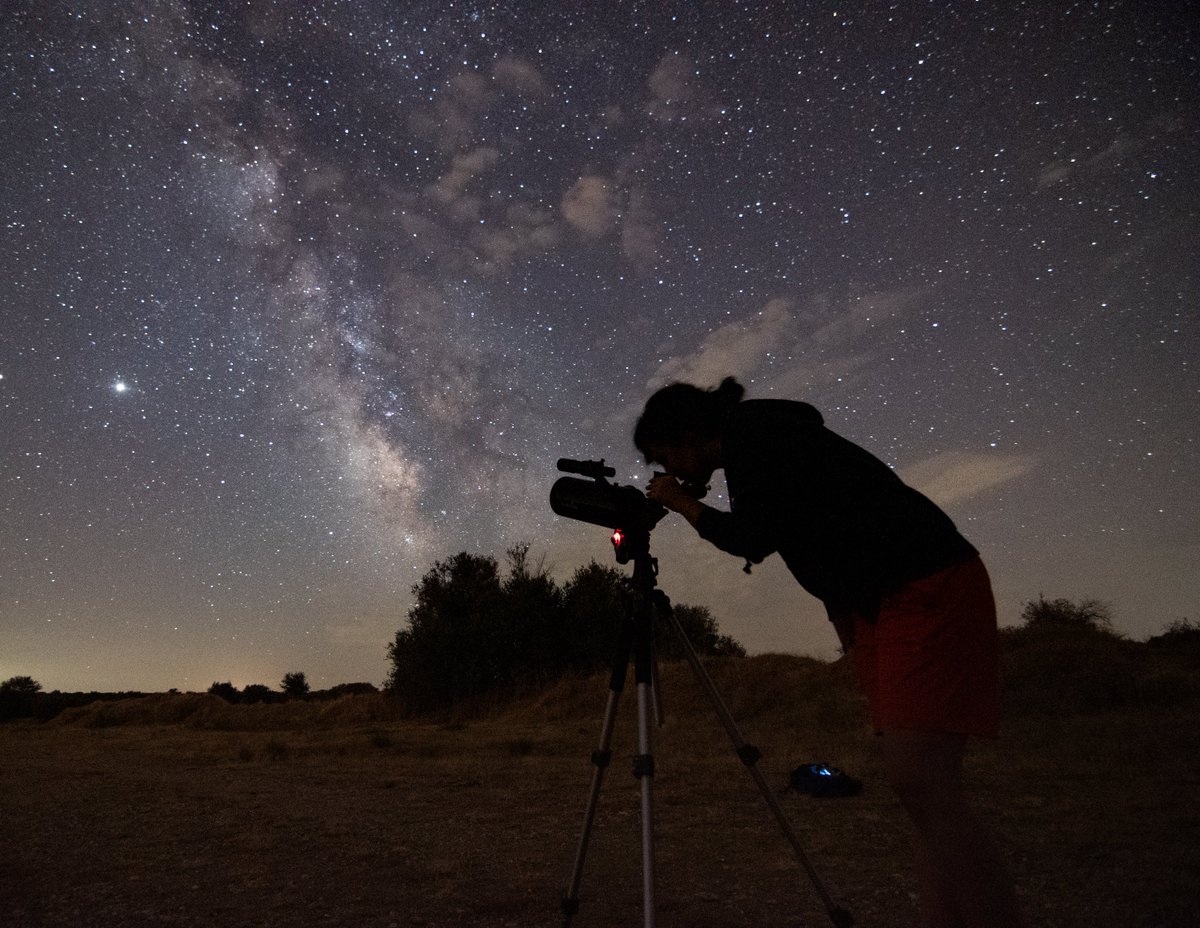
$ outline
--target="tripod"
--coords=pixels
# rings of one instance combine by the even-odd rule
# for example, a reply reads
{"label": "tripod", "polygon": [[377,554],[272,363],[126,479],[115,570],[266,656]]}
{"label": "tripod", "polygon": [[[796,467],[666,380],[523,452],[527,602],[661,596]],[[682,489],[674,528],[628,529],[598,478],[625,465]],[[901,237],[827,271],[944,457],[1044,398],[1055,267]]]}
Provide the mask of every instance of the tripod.
{"label": "tripod", "polygon": [[651,709],[660,717],[653,637],[656,616],[668,617],[682,645],[685,656],[733,743],[736,755],[747,768],[813,886],[835,928],[852,928],[854,921],[849,911],[836,905],[807,856],[778,801],[757,765],[762,752],[746,742],[686,635],[665,594],[656,588],[657,561],[649,555],[647,532],[646,544],[631,555],[634,562],[632,591],[611,670],[610,685],[599,747],[592,755],[593,773],[583,828],[568,889],[562,902],[563,928],[569,928],[571,919],[579,911],[579,889],[598,800],[611,755],[611,743],[620,696],[623,691],[631,655],[634,662],[638,713],[638,753],[634,759],[634,773],[640,784],[641,806],[644,928],[654,928],[653,776],[654,772],[650,717]]}

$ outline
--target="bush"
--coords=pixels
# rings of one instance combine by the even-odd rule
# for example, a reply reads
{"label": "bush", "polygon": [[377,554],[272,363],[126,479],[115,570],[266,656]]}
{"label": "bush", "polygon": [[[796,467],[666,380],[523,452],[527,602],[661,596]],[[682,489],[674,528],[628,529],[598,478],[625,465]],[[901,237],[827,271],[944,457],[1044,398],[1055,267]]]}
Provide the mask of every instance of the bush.
{"label": "bush", "polygon": [[241,694],[240,701],[249,704],[260,703],[265,702],[269,703],[278,701],[280,696],[265,685],[261,684],[249,684],[242,689]]}
{"label": "bush", "polygon": [[207,691],[210,695],[215,695],[230,703],[238,703],[240,700],[240,694],[238,690],[232,683],[228,682],[213,682]]}
{"label": "bush", "polygon": [[1021,615],[1025,629],[1034,632],[1075,631],[1096,632],[1112,634],[1111,610],[1108,604],[1092,599],[1084,599],[1077,604],[1065,598],[1046,600],[1042,595],[1037,600],[1026,602]]}
{"label": "bush", "polygon": [[284,675],[280,685],[281,689],[286,697],[290,699],[296,698],[301,699],[306,697],[311,691],[304,672],[289,672]]}
{"label": "bush", "polygon": [[379,688],[368,682],[339,683],[327,689],[311,692],[310,696],[321,700],[334,701],[348,695],[356,695],[375,694],[379,692]]}
{"label": "bush", "polygon": [[[392,666],[386,688],[403,699],[408,710],[419,712],[445,708],[462,699],[518,688],[540,687],[569,673],[590,672],[610,665],[632,593],[628,578],[617,570],[592,563],[579,569],[562,588],[539,565],[531,564],[526,544],[507,551],[508,573],[502,577],[497,559],[463,552],[437,564],[413,587],[415,603],[408,613],[409,626],[398,631],[387,652]],[[718,633],[716,622],[706,608],[675,606],[675,612],[699,654],[745,654],[735,641]],[[659,627],[659,655],[668,660],[683,657],[670,628]]]}
{"label": "bush", "polygon": [[16,718],[25,718],[34,716],[36,698],[42,689],[41,684],[27,676],[15,676],[0,682],[0,722]]}
{"label": "bush", "polygon": [[409,610],[409,628],[398,631],[387,652],[393,665],[388,687],[401,695],[412,709],[419,711],[446,706],[464,696],[475,695],[499,683],[503,658],[513,652],[512,642],[503,634],[500,617],[501,588],[496,559],[463,553],[437,564],[412,588],[417,603]]}
{"label": "bush", "polygon": [[1095,600],[1039,599],[1026,604],[1022,612],[1023,626],[1003,632],[1005,700],[1009,708],[1032,713],[1099,712],[1137,705],[1163,705],[1197,693],[1196,675],[1170,661],[1164,661],[1153,647],[1129,640],[1112,630],[1110,607]]}
{"label": "bush", "polygon": [[1164,654],[1176,656],[1200,666],[1200,625],[1184,618],[1169,624],[1160,635],[1149,637],[1147,644],[1150,648]]}

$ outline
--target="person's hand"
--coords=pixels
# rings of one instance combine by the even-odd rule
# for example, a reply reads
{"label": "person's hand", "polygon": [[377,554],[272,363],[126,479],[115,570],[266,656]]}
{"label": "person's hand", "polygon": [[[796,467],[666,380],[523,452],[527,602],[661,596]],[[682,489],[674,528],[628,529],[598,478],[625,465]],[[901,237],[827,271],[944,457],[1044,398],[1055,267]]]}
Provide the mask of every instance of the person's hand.
{"label": "person's hand", "polygon": [[668,509],[678,513],[696,502],[695,498],[687,493],[679,482],[672,475],[658,474],[652,478],[647,488],[646,494],[648,498],[659,503]]}

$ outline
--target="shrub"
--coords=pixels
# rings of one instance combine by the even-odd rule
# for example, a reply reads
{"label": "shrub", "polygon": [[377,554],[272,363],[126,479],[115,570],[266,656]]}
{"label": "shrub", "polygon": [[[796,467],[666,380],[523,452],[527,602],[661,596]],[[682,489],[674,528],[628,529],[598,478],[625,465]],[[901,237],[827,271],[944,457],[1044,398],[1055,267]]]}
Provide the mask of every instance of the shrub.
{"label": "shrub", "polygon": [[27,676],[15,676],[0,682],[0,721],[34,716],[35,699],[42,690],[41,684]]}
{"label": "shrub", "polygon": [[228,682],[214,682],[207,691],[210,695],[215,695],[230,703],[236,703],[240,701],[240,695],[238,690],[232,683]]}
{"label": "shrub", "polygon": [[1046,631],[1079,630],[1112,634],[1111,610],[1108,604],[1092,599],[1085,599],[1077,603],[1065,598],[1046,600],[1042,595],[1037,600],[1027,602],[1022,610],[1021,617],[1026,629],[1036,632]]}
{"label": "shrub", "polygon": [[[592,563],[579,569],[563,587],[558,586],[541,564],[531,564],[527,545],[519,545],[507,551],[508,573],[502,577],[497,559],[463,552],[437,564],[412,588],[415,602],[408,615],[408,627],[398,631],[387,649],[391,668],[387,689],[402,698],[409,711],[421,712],[438,709],[483,695],[539,687],[568,674],[595,670],[610,665],[632,593],[629,579],[617,570]],[[674,612],[700,654],[745,655],[744,649],[730,638],[719,634],[714,617],[703,607],[676,606]],[[684,656],[671,630],[664,621],[658,629],[659,655],[668,660]]]}
{"label": "shrub", "polygon": [[1170,623],[1160,635],[1150,637],[1147,641],[1148,647],[1165,654],[1174,655],[1200,664],[1200,625],[1184,619]]}
{"label": "shrub", "polygon": [[241,691],[241,701],[250,704],[265,702],[273,702],[277,700],[278,694],[274,693],[270,688],[262,684],[249,684]]}
{"label": "shrub", "polygon": [[306,697],[311,691],[304,672],[290,672],[285,674],[281,682],[280,687],[286,697],[290,699]]}
{"label": "shrub", "polygon": [[1167,704],[1197,691],[1196,675],[1162,660],[1153,647],[1129,640],[1112,630],[1110,607],[1095,600],[1039,599],[1025,604],[1022,627],[1005,630],[1004,667],[1005,700],[1010,709],[1037,713],[1100,712],[1129,706]]}

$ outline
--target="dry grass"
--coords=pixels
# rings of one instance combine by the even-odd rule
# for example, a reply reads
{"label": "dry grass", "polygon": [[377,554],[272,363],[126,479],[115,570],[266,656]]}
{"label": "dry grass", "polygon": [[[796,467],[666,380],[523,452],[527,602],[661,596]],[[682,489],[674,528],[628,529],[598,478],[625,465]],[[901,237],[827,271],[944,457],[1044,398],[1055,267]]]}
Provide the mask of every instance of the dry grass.
{"label": "dry grass", "polygon": [[[0,922],[7,926],[522,926],[560,924],[558,907],[573,860],[606,693],[604,678],[564,681],[545,693],[505,706],[474,707],[438,721],[403,719],[382,696],[350,696],[333,703],[233,706],[205,695],[156,696],[71,710],[52,723],[0,725],[0,811],[5,849],[0,874]],[[1026,689],[1012,696],[1021,707],[1000,742],[976,747],[969,763],[982,814],[995,827],[1034,926],[1185,927],[1200,917],[1200,700],[1176,679],[1166,697],[1056,715]],[[668,665],[662,673],[668,720],[657,736],[656,816],[659,924],[666,926],[828,925],[828,920],[686,667]],[[783,786],[789,767],[803,760],[829,760],[866,780],[861,797],[823,801],[787,795],[783,801],[816,866],[862,928],[913,925],[904,817],[880,781],[859,702],[843,668],[795,658],[765,656],[712,664],[715,678],[747,739],[762,747],[767,780]],[[631,691],[625,696],[575,926],[633,925],[641,920],[639,793],[628,768],[636,730]]]}

